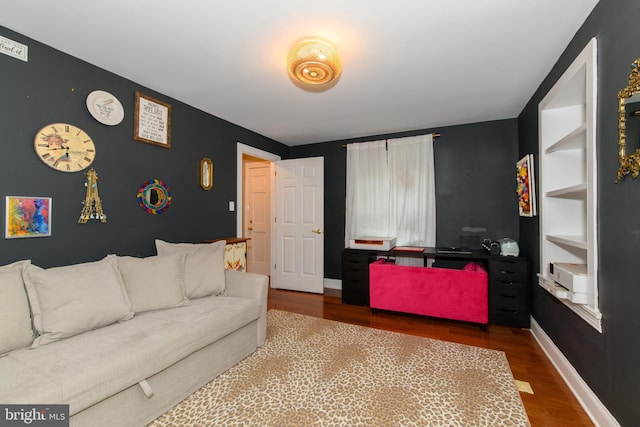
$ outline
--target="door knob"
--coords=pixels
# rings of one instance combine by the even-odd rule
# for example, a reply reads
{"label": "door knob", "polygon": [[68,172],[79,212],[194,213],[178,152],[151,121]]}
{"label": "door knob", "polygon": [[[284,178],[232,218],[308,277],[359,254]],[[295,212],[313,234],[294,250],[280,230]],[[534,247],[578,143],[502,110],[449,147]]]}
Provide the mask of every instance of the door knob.
{"label": "door knob", "polygon": [[251,227],[248,227],[248,230],[251,231],[253,230],[253,227],[249,226]]}
{"label": "door knob", "polygon": [[313,233],[318,234],[322,234],[322,230],[318,229],[316,230],[312,230]]}

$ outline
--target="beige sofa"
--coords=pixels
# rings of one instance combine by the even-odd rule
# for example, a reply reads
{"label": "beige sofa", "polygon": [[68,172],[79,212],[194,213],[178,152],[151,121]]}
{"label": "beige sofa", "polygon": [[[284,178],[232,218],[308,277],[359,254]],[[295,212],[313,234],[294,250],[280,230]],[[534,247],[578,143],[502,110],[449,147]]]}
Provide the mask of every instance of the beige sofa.
{"label": "beige sofa", "polygon": [[25,260],[0,268],[0,404],[69,404],[71,426],[141,426],[155,419],[193,392],[253,352],[266,341],[267,276],[223,270],[224,241],[209,245],[174,244],[156,241],[159,256],[139,258],[110,255],[99,261],[43,270]]}

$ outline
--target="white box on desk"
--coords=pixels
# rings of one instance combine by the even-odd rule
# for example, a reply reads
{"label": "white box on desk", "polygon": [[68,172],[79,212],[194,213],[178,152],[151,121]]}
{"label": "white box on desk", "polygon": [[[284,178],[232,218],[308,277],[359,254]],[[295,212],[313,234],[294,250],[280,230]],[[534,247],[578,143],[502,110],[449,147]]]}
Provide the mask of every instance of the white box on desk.
{"label": "white box on desk", "polygon": [[350,239],[349,247],[353,249],[376,250],[389,251],[396,246],[396,238],[388,237],[359,237],[354,239]]}
{"label": "white box on desk", "polygon": [[586,264],[560,263],[549,263],[549,277],[564,287],[571,291],[581,293],[589,292],[587,280],[587,268]]}

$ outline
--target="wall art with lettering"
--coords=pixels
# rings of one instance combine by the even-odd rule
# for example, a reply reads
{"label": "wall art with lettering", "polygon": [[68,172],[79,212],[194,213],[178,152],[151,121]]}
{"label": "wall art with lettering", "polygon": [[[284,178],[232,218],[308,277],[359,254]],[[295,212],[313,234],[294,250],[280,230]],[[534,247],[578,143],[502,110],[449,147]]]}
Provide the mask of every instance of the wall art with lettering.
{"label": "wall art with lettering", "polygon": [[171,148],[171,105],[166,103],[142,94],[136,91],[135,96],[134,138],[136,140],[159,146],[166,148]]}

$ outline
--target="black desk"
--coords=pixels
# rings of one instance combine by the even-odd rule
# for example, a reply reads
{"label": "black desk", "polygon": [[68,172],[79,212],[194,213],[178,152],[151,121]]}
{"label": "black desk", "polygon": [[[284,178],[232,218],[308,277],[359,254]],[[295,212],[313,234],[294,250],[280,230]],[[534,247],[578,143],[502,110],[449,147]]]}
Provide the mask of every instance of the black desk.
{"label": "black desk", "polygon": [[489,279],[489,322],[495,324],[526,328],[530,326],[529,266],[528,259],[524,257],[501,256],[491,255],[487,252],[482,250],[460,251],[444,250],[435,248],[425,248],[421,252],[409,251],[385,251],[350,249],[344,249],[342,256],[342,303],[369,306],[369,264],[380,257],[391,258],[400,256],[417,257],[423,258],[425,266],[428,259],[434,259],[436,268],[440,262],[453,265],[457,262],[461,265],[473,261],[482,263],[488,271]]}

